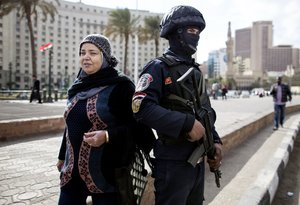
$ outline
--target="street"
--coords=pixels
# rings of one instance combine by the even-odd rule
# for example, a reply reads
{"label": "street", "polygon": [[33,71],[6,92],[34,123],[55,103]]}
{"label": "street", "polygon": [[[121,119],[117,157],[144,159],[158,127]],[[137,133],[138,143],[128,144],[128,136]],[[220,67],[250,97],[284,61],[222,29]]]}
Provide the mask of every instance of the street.
{"label": "street", "polygon": [[298,133],[298,135],[295,141],[294,146],[293,152],[292,152],[290,157],[289,162],[284,172],[276,194],[273,201],[272,205],[299,205],[300,203],[300,149],[300,133]]}

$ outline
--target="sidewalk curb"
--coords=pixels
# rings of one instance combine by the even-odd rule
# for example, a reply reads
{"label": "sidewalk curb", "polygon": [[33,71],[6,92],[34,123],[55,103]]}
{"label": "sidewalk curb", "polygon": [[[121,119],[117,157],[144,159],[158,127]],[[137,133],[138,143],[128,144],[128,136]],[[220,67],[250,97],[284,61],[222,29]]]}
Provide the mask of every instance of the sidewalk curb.
{"label": "sidewalk curb", "polygon": [[298,116],[291,126],[289,126],[290,131],[286,133],[286,134],[282,141],[281,145],[277,149],[275,153],[273,158],[268,162],[263,170],[259,174],[259,175],[254,183],[250,185],[250,186],[246,193],[242,196],[240,202],[239,200],[238,205],[268,205],[272,202],[275,195],[284,170],[287,165],[289,160],[289,156],[292,152],[295,138],[296,138],[300,128],[300,116]]}
{"label": "sidewalk curb", "polygon": [[[224,155],[227,152],[240,144],[248,138],[257,133],[263,128],[272,123],[274,114],[273,112],[269,113],[262,113],[255,118],[250,119],[250,121],[244,123],[244,126],[242,126],[238,129],[235,129],[227,134],[221,137],[223,144],[222,148]],[[292,105],[294,106],[290,106],[286,107],[286,114],[289,114],[297,112],[300,110],[300,105]]]}
{"label": "sidewalk curb", "polygon": [[40,117],[30,118],[11,120],[4,120],[0,121],[0,131],[1,129],[0,137],[0,141],[5,141],[12,140],[17,138],[21,138],[28,137],[33,135],[45,133],[62,131],[65,127],[65,125],[64,118],[60,115],[56,115],[58,116]]}

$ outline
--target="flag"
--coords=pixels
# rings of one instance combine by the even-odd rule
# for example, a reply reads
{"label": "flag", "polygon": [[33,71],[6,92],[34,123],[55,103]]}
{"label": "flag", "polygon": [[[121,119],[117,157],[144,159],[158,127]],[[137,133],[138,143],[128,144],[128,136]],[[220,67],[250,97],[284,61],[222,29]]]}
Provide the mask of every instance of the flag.
{"label": "flag", "polygon": [[48,43],[46,44],[45,44],[41,46],[40,46],[39,50],[42,52],[53,47],[53,44],[52,43]]}

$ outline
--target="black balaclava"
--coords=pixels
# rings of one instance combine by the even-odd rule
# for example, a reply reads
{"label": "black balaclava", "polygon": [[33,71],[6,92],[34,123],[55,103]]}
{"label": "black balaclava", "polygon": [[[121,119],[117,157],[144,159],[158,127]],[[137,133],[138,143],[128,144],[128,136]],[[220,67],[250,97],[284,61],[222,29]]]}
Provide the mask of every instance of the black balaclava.
{"label": "black balaclava", "polygon": [[197,48],[200,37],[199,34],[195,34],[187,33],[187,27],[183,28],[180,28],[176,30],[177,31],[173,33],[168,36],[170,46],[170,50],[174,51],[174,52],[189,58],[197,51]]}

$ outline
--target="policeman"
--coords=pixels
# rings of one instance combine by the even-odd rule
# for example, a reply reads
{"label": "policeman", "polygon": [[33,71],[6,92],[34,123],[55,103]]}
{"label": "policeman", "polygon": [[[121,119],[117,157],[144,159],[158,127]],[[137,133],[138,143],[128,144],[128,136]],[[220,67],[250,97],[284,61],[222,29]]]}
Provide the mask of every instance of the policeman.
{"label": "policeman", "polygon": [[[205,134],[206,126],[196,119],[195,112],[192,102],[196,95],[201,96],[201,104],[210,112],[211,130],[216,150],[214,159],[208,161],[211,168],[218,169],[221,163],[221,141],[218,134],[215,129],[214,124],[216,116],[214,110],[211,108],[209,98],[206,93],[205,85],[202,74],[197,63],[193,60],[192,55],[196,52],[200,34],[205,27],[205,21],[201,13],[196,9],[190,6],[183,6],[179,5],[172,8],[163,18],[160,25],[160,36],[169,41],[169,47],[163,55],[149,62],[144,68],[142,72],[133,97],[132,108],[136,119],[157,131],[158,138],[153,149],[155,160],[153,173],[155,190],[155,205],[199,205],[203,204],[204,182],[204,164],[203,157],[200,157],[195,167],[188,163],[188,159],[199,143]],[[180,86],[177,80],[187,72],[192,67],[194,67],[194,72],[184,84],[191,92],[187,91]],[[191,81],[194,76],[197,83],[197,90]]]}

